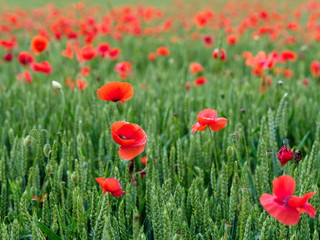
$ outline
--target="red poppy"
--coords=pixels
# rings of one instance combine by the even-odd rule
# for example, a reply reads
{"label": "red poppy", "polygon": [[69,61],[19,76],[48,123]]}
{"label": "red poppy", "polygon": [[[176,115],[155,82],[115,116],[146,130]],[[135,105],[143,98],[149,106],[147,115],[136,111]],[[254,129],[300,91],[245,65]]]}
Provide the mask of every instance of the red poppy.
{"label": "red poppy", "polygon": [[33,63],[34,62],[34,58],[32,54],[28,52],[23,51],[19,53],[18,58],[19,63],[24,66],[28,66],[28,65]]}
{"label": "red poppy", "polygon": [[192,62],[191,64],[190,62],[190,70],[192,74],[197,74],[198,72],[202,72],[203,70],[203,68],[201,64],[196,62]]}
{"label": "red poppy", "polygon": [[285,164],[293,158],[293,153],[288,147],[284,145],[285,146],[282,146],[277,154],[277,157],[280,161],[282,166],[287,165]]}
{"label": "red poppy", "polygon": [[150,61],[154,61],[156,58],[156,53],[152,52],[150,54],[149,52],[148,59]]}
{"label": "red poppy", "polygon": [[199,76],[201,77],[197,77],[194,81],[194,86],[199,86],[207,84],[207,80],[205,76]]}
{"label": "red poppy", "polygon": [[73,81],[72,82],[72,78],[68,77],[65,82],[65,84],[66,86],[71,88],[73,91],[75,89],[75,85]]}
{"label": "red poppy", "polygon": [[114,140],[114,141],[120,145],[119,154],[120,158],[127,160],[130,160],[134,158],[145,150],[146,140],[147,142],[147,136],[145,132],[136,124],[132,124],[127,122],[121,121],[120,121],[113,123],[111,126],[111,133]]}
{"label": "red poppy", "polygon": [[312,205],[307,202],[317,192],[312,192],[306,193],[303,197],[299,197],[293,196],[294,191],[295,187],[295,180],[291,177],[287,175],[283,175],[273,180],[273,195],[264,193],[260,198],[260,202],[266,211],[280,222],[286,225],[294,225],[298,223],[300,218],[300,213],[308,213],[310,217],[315,217],[316,213],[316,209]]}
{"label": "red poppy", "polygon": [[83,60],[88,61],[92,60],[96,55],[96,50],[91,46],[93,45],[85,45],[85,46],[81,48],[80,53],[81,56]]}
{"label": "red poppy", "polygon": [[312,63],[311,61],[310,68],[311,72],[314,77],[319,77],[320,75],[320,62],[318,61],[313,61]]}
{"label": "red poppy", "polygon": [[106,179],[102,177],[98,178],[96,178],[96,180],[103,189],[102,193],[104,194],[107,192],[111,193],[113,196],[117,197],[121,196],[126,192],[122,191],[121,186],[118,180],[114,178],[110,178]]}
{"label": "red poppy", "polygon": [[168,48],[164,46],[157,48],[156,53],[158,54],[156,55],[163,56],[169,56],[170,54],[170,52]]}
{"label": "red poppy", "polygon": [[80,79],[78,79],[77,78],[76,83],[80,91],[83,91],[87,85],[87,82]]}
{"label": "red poppy", "polygon": [[212,54],[212,56],[214,59],[218,59],[219,57],[219,51],[220,53],[220,60],[225,61],[227,60],[226,51],[223,49],[222,48],[220,52],[218,48],[217,48],[215,49],[214,50]]}
{"label": "red poppy", "polygon": [[185,85],[186,91],[189,92],[190,91],[191,83],[190,82],[186,82]]}
{"label": "red poppy", "polygon": [[100,43],[98,47],[98,52],[101,58],[105,58],[104,57],[108,56],[109,51],[111,48],[109,44],[107,43]]}
{"label": "red poppy", "polygon": [[49,75],[51,72],[52,68],[49,62],[47,61],[43,61],[45,62],[37,63],[33,64],[32,66],[32,70],[35,72],[43,72],[45,74]]}
{"label": "red poppy", "polygon": [[80,76],[84,76],[84,77],[90,74],[91,70],[90,66],[84,66],[82,67],[81,68],[79,74]]}
{"label": "red poppy", "polygon": [[68,43],[65,50],[62,51],[62,56],[66,57],[70,59],[73,59],[73,51],[72,44],[70,43]]}
{"label": "red poppy", "polygon": [[238,39],[239,38],[235,35],[231,35],[227,36],[227,42],[230,46],[231,45],[237,44],[236,43]]}
{"label": "red poppy", "polygon": [[213,38],[209,35],[203,37],[203,41],[206,47],[209,48],[213,46]]}
{"label": "red poppy", "polygon": [[35,36],[34,36],[31,42],[31,50],[37,55],[45,51],[47,48],[49,44],[49,42],[47,38],[43,36],[39,35]]}
{"label": "red poppy", "polygon": [[281,57],[283,61],[296,61],[297,57],[296,53],[292,51],[288,50],[285,50],[281,52]]}
{"label": "red poppy", "polygon": [[217,118],[216,110],[210,109],[204,109],[198,114],[197,119],[198,122],[192,126],[192,130],[191,133],[193,133],[197,131],[204,131],[208,125],[212,131],[217,132],[224,128],[227,123],[227,119],[225,118]]}
{"label": "red poppy", "polygon": [[15,37],[12,37],[12,38],[8,40],[9,39],[1,39],[0,41],[0,45],[4,48],[9,50],[10,49],[15,48],[16,44],[16,40]]}
{"label": "red poppy", "polygon": [[4,61],[9,62],[11,62],[13,58],[13,54],[9,52],[10,53],[6,53],[4,57]]}
{"label": "red poppy", "polygon": [[27,83],[31,83],[33,79],[31,73],[28,71],[23,71],[23,73],[21,74],[17,74],[17,78],[20,80],[22,80],[22,79]]}
{"label": "red poppy", "polygon": [[109,57],[113,60],[115,60],[119,57],[120,53],[120,48],[114,48],[110,50],[109,53]]}
{"label": "red poppy", "polygon": [[116,102],[119,101],[123,104],[128,100],[132,98],[133,94],[133,89],[130,83],[124,82],[119,82],[115,81],[117,82],[110,82],[101,87],[97,92],[100,99],[103,100]]}
{"label": "red poppy", "polygon": [[148,157],[146,156],[141,158],[141,162],[146,166],[147,165],[147,161]]}
{"label": "red poppy", "polygon": [[115,67],[115,71],[119,73],[119,77],[122,79],[125,79],[129,76],[127,75],[131,76],[133,75],[132,68],[132,64],[130,62],[126,61],[118,63],[117,63]]}

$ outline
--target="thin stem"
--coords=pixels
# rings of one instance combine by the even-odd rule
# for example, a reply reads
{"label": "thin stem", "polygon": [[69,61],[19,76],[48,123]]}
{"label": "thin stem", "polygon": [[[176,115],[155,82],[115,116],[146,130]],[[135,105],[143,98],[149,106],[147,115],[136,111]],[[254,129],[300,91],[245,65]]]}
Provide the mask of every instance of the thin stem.
{"label": "thin stem", "polygon": [[61,118],[58,130],[59,133],[61,129],[61,128],[64,115],[65,107],[65,98],[63,90],[62,89],[60,90],[61,94],[63,103],[62,109]]}
{"label": "thin stem", "polygon": [[218,170],[218,166],[217,155],[214,139],[213,132],[209,129],[208,129],[210,133],[213,146],[214,156],[215,160],[216,170]]}

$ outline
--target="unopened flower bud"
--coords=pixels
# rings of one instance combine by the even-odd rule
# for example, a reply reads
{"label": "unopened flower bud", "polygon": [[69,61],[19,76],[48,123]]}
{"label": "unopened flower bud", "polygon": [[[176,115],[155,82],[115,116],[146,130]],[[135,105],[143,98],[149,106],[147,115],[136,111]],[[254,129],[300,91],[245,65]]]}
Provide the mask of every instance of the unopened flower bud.
{"label": "unopened flower bud", "polygon": [[52,86],[53,86],[55,90],[61,90],[61,88],[62,88],[60,83],[56,81],[52,81]]}
{"label": "unopened flower bud", "polygon": [[81,133],[79,133],[77,137],[77,143],[80,145],[82,145],[84,139],[84,135]]}
{"label": "unopened flower bud", "polygon": [[295,153],[294,159],[294,163],[296,163],[296,164],[300,161],[302,160],[302,155],[300,150],[296,150]]}
{"label": "unopened flower bud", "polygon": [[51,149],[51,148],[50,144],[46,143],[43,149],[43,154],[44,152],[45,157],[48,157],[49,153]]}
{"label": "unopened flower bud", "polygon": [[57,223],[53,223],[51,227],[52,230],[55,234],[58,230],[58,224]]}
{"label": "unopened flower bud", "polygon": [[24,144],[27,148],[28,147],[31,145],[32,141],[32,139],[30,135],[28,135],[24,140]]}
{"label": "unopened flower bud", "polygon": [[230,157],[232,157],[234,152],[233,149],[233,147],[229,146],[227,148],[227,155]]}
{"label": "unopened flower bud", "polygon": [[77,172],[73,172],[73,175],[72,173],[71,177],[74,182],[77,182],[79,180],[79,176]]}

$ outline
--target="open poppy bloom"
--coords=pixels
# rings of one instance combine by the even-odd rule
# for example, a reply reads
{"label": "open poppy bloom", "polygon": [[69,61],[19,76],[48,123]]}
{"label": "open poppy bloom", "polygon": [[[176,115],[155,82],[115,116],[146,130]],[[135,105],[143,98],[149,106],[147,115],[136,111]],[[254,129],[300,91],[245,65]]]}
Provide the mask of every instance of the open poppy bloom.
{"label": "open poppy bloom", "polygon": [[35,36],[34,36],[31,42],[31,50],[37,55],[45,51],[49,44],[49,43],[48,39],[43,36],[39,35]]}
{"label": "open poppy bloom", "polygon": [[298,223],[300,218],[300,213],[308,213],[310,217],[315,217],[316,213],[316,209],[312,205],[307,202],[317,192],[311,192],[307,193],[302,197],[292,196],[295,188],[295,180],[291,177],[287,175],[283,175],[273,180],[273,195],[264,193],[260,198],[260,202],[266,211],[280,222],[286,225],[294,225]]}
{"label": "open poppy bloom", "polygon": [[106,192],[110,192],[113,196],[117,197],[122,196],[125,192],[121,190],[121,186],[118,180],[114,178],[110,178],[106,179],[102,177],[98,178],[96,178],[96,180],[103,189],[102,193],[105,194]]}
{"label": "open poppy bloom", "polygon": [[88,61],[92,60],[96,55],[96,50],[91,46],[93,45],[85,45],[85,46],[81,48],[80,53],[81,56],[83,60]]}
{"label": "open poppy bloom", "polygon": [[123,104],[128,100],[132,98],[133,94],[133,89],[130,83],[124,82],[119,82],[115,81],[117,82],[110,82],[106,84],[97,91],[98,95],[101,100],[111,101],[115,102],[119,101]]}
{"label": "open poppy bloom", "polygon": [[72,44],[70,43],[68,43],[65,50],[62,50],[62,56],[66,57],[70,59],[73,59],[73,51]]}
{"label": "open poppy bloom", "polygon": [[158,48],[157,49],[156,51],[157,55],[162,56],[169,56],[170,54],[170,52],[168,48],[164,46],[162,46]]}
{"label": "open poppy bloom", "polygon": [[49,62],[47,61],[43,61],[45,62],[36,63],[32,65],[32,70],[35,72],[43,72],[45,74],[49,75],[51,72],[52,68]]}
{"label": "open poppy bloom", "polygon": [[198,122],[192,126],[192,130],[191,133],[193,133],[197,131],[204,131],[208,125],[212,131],[217,132],[224,128],[227,122],[227,119],[225,118],[217,118],[217,115],[215,110],[211,109],[204,109],[198,114],[197,118]]}
{"label": "open poppy bloom", "polygon": [[33,63],[34,62],[34,58],[32,54],[28,52],[23,51],[19,53],[18,58],[19,63],[24,66],[28,66],[28,65]]}
{"label": "open poppy bloom", "polygon": [[82,80],[83,79],[78,79],[77,78],[76,83],[80,91],[82,91],[86,88],[87,84],[87,82]]}
{"label": "open poppy bloom", "polygon": [[121,145],[119,150],[119,154],[120,158],[127,160],[130,160],[134,158],[145,150],[146,140],[147,142],[147,136],[145,132],[136,124],[132,124],[127,122],[121,121],[120,121],[113,123],[111,126],[111,132],[113,139],[117,144]]}
{"label": "open poppy bloom", "polygon": [[200,72],[200,74],[203,70],[203,66],[199,63],[195,62],[191,62],[193,63],[190,63],[190,70],[192,74],[196,74]]}

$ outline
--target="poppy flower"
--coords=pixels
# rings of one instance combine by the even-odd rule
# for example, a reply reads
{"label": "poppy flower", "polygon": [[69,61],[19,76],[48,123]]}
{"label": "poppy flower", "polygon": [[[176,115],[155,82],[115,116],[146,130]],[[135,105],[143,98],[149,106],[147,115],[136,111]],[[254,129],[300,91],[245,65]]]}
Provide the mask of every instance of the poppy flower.
{"label": "poppy flower", "polygon": [[19,53],[18,58],[19,63],[24,66],[27,66],[33,63],[34,62],[34,58],[32,54],[28,52],[23,51]]}
{"label": "poppy flower", "polygon": [[132,64],[130,62],[126,61],[118,63],[117,63],[115,67],[115,72],[117,72],[118,73],[120,78],[122,79],[126,79],[128,76],[128,75],[132,76],[133,75],[132,68]]}
{"label": "poppy flower", "polygon": [[193,133],[197,131],[204,131],[208,125],[212,131],[217,132],[224,128],[227,122],[227,119],[225,118],[217,118],[216,110],[210,109],[204,109],[198,114],[197,119],[198,122],[192,126],[192,130],[191,133]]}
{"label": "poppy flower", "polygon": [[197,77],[194,81],[194,86],[199,86],[207,84],[207,78],[206,80],[205,76],[199,76],[201,77]]}
{"label": "poppy flower", "polygon": [[317,192],[312,192],[306,193],[303,197],[299,197],[293,196],[294,191],[295,187],[295,180],[291,177],[287,175],[283,175],[273,180],[273,195],[264,193],[260,198],[260,202],[266,211],[280,222],[286,225],[294,225],[298,223],[300,218],[300,213],[307,213],[311,217],[315,217],[316,213],[316,209],[312,205],[307,202]]}
{"label": "poppy flower", "polygon": [[32,76],[30,72],[28,71],[24,71],[22,72],[24,73],[20,74],[21,73],[17,74],[17,78],[20,80],[23,80],[27,83],[31,83],[33,79],[32,80]]}
{"label": "poppy flower", "polygon": [[185,85],[186,91],[189,92],[190,91],[191,83],[190,82],[186,82]]}
{"label": "poppy flower", "polygon": [[230,46],[231,45],[237,44],[236,43],[238,39],[239,38],[235,35],[231,35],[227,36],[227,42]]}
{"label": "poppy flower", "polygon": [[82,67],[81,68],[79,74],[80,76],[84,76],[84,77],[90,74],[91,70],[90,66],[84,66]]}
{"label": "poppy flower", "polygon": [[35,72],[43,72],[45,74],[49,75],[51,72],[52,68],[49,62],[47,61],[43,61],[45,62],[36,63],[32,65],[32,70]]}
{"label": "poppy flower", "polygon": [[201,64],[196,62],[192,62],[191,64],[190,62],[190,70],[192,74],[197,74],[198,72],[202,72],[203,70],[203,68]]}
{"label": "poppy flower", "polygon": [[126,192],[122,191],[121,186],[118,180],[114,178],[110,178],[106,179],[102,177],[98,178],[96,178],[96,180],[103,189],[102,194],[104,194],[107,192],[111,193],[113,196],[117,197],[121,196]]}
{"label": "poppy flower", "polygon": [[119,154],[120,158],[127,160],[130,160],[134,158],[145,150],[146,140],[147,142],[147,136],[145,132],[136,124],[132,124],[127,122],[121,121],[120,121],[113,123],[111,126],[111,132],[113,140],[120,145]]}
{"label": "poppy flower", "polygon": [[47,48],[49,44],[49,42],[47,38],[43,36],[39,35],[35,36],[34,36],[31,42],[31,50],[37,55],[45,51]]}
{"label": "poppy flower", "polygon": [[148,59],[150,62],[151,62],[155,60],[157,56],[156,57],[156,53],[152,52],[150,54],[149,52]]}
{"label": "poppy flower", "polygon": [[[216,50],[215,48],[212,54],[212,57],[215,59],[219,59],[219,57],[221,61],[226,61],[227,59],[226,55],[226,51],[223,49],[219,50],[217,47]],[[219,55],[220,52],[220,57]]]}
{"label": "poppy flower", "polygon": [[120,82],[114,81],[116,82],[110,82],[101,87],[97,92],[98,93],[98,97],[102,100],[115,102],[119,101],[123,104],[128,100],[132,98],[133,94],[133,89],[130,83],[124,82]]}
{"label": "poppy flower", "polygon": [[293,158],[293,153],[288,147],[284,145],[285,146],[282,146],[277,154],[277,157],[280,161],[282,166],[287,165],[285,164]]}
{"label": "poppy flower", "polygon": [[66,57],[70,59],[73,59],[73,51],[72,44],[70,43],[68,43],[65,50],[62,51],[62,56]]}
{"label": "poppy flower", "polygon": [[157,48],[156,52],[158,56],[169,56],[170,54],[170,52],[168,48],[164,46]]}
{"label": "poppy flower", "polygon": [[13,54],[9,52],[10,53],[6,53],[4,57],[4,61],[9,62],[11,62],[13,58]]}
{"label": "poppy flower", "polygon": [[312,61],[310,65],[310,69],[313,76],[315,77],[319,77],[320,75],[320,62],[318,61]]}
{"label": "poppy flower", "polygon": [[12,39],[1,39],[0,41],[0,45],[4,48],[9,50],[10,49],[15,48],[16,44],[16,40],[15,37],[10,38]]}
{"label": "poppy flower", "polygon": [[73,81],[72,82],[72,78],[68,77],[65,82],[65,84],[66,86],[71,88],[73,91],[75,89],[75,85]]}
{"label": "poppy flower", "polygon": [[146,156],[141,158],[141,162],[146,166],[147,165],[147,161],[148,157]]}
{"label": "poppy flower", "polygon": [[77,78],[76,83],[80,91],[83,91],[87,85],[87,82],[80,79],[78,79]]}
{"label": "poppy flower", "polygon": [[296,61],[297,57],[296,53],[292,51],[288,50],[285,50],[281,52],[281,57],[283,61]]}
{"label": "poppy flower", "polygon": [[110,50],[109,53],[109,57],[113,60],[115,60],[119,57],[120,53],[120,48],[114,48]]}
{"label": "poppy flower", "polygon": [[204,35],[203,39],[202,39],[206,47],[208,48],[212,47],[213,43],[213,38],[209,35],[205,36]]}
{"label": "poppy flower", "polygon": [[106,58],[104,57],[108,56],[109,51],[111,48],[109,44],[107,43],[100,43],[98,47],[98,52],[101,58]]}
{"label": "poppy flower", "polygon": [[81,56],[83,60],[88,61],[92,60],[96,55],[96,50],[91,46],[93,45],[85,45],[85,46],[81,48],[80,53]]}

